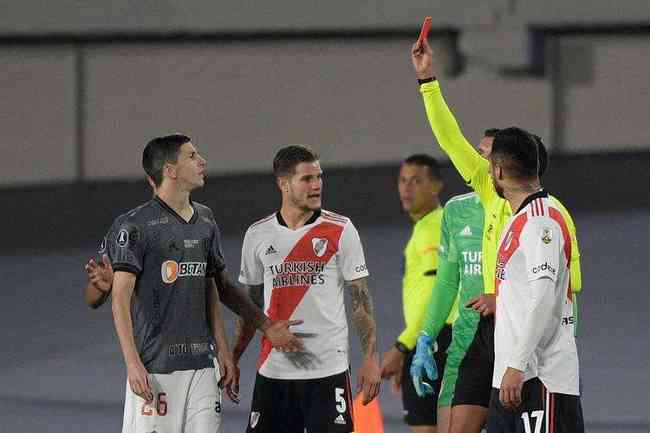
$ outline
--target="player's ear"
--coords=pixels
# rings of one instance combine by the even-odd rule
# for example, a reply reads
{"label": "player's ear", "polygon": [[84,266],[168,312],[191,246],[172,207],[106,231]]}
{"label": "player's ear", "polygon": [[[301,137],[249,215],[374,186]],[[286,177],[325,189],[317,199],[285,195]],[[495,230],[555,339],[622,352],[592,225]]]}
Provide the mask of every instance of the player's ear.
{"label": "player's ear", "polygon": [[287,177],[283,176],[279,176],[281,177],[276,177],[276,184],[278,188],[281,192],[286,191],[288,188],[288,181]]}
{"label": "player's ear", "polygon": [[495,166],[495,170],[497,177],[497,179],[502,180],[504,179],[503,168],[499,165],[498,164]]}
{"label": "player's ear", "polygon": [[172,179],[176,179],[177,177],[176,165],[166,161],[163,167],[163,176]]}

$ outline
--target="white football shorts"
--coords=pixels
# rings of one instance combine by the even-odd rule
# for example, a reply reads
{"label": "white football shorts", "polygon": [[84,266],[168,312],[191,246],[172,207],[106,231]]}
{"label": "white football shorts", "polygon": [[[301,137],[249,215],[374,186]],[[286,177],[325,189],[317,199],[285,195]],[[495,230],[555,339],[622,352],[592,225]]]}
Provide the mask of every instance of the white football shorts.
{"label": "white football shorts", "polygon": [[122,433],[219,433],[221,424],[221,391],[217,385],[220,378],[219,371],[218,367],[198,370],[177,371],[170,374],[148,374],[154,397],[153,403],[148,404],[140,397],[133,393],[127,380]]}

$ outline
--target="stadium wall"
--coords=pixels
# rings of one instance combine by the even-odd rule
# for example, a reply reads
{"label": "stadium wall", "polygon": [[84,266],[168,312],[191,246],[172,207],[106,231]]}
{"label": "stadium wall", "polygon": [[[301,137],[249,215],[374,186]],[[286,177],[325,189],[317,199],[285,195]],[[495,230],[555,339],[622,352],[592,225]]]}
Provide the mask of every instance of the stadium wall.
{"label": "stadium wall", "polygon": [[[44,41],[0,44],[0,83],[6,95],[0,100],[0,186],[8,187],[41,183],[132,179],[141,177],[139,154],[144,143],[154,135],[177,131],[189,133],[209,161],[209,173],[220,175],[265,172],[276,147],[289,143],[310,143],[321,153],[324,163],[333,168],[393,164],[410,153],[434,148],[408,58],[412,32],[314,35],[300,39],[290,36],[239,38],[137,39],[117,44],[113,39],[89,41],[63,38],[47,45]],[[645,71],[650,70],[650,33],[621,34],[551,37],[545,48],[546,75],[504,73],[498,66],[469,57],[461,75],[443,74],[444,92],[470,140],[478,140],[484,127],[519,125],[539,133],[556,152],[575,153],[650,151],[650,125],[646,120],[650,88]],[[441,58],[440,70],[456,71],[462,59],[457,50],[457,34],[452,30],[439,30],[434,45]]]}
{"label": "stadium wall", "polygon": [[269,2],[230,0],[213,1],[207,0],[165,0],[149,1],[113,0],[109,2],[98,0],[61,0],[54,2],[44,2],[40,0],[7,0],[0,7],[0,33],[7,34],[110,32],[193,32],[218,31],[231,32],[256,30],[267,31],[326,29],[367,29],[416,27],[424,16],[431,15],[438,26],[452,25],[476,30],[496,28],[514,29],[526,22],[553,23],[647,22],[650,18],[650,11],[645,0],[544,0],[500,0],[485,2],[470,0],[441,1],[415,0],[406,3],[387,0],[378,0],[361,2],[304,0],[299,2],[288,0]]}

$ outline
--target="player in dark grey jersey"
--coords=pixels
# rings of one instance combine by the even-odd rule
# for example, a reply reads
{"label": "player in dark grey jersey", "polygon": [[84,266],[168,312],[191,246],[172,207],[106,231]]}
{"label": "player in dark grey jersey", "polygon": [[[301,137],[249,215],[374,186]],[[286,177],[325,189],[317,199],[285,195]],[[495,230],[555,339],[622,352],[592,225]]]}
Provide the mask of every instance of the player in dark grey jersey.
{"label": "player in dark grey jersey", "polygon": [[[85,301],[89,307],[95,309],[104,304],[108,298],[112,289],[113,271],[111,260],[108,254],[107,245],[108,239],[115,235],[114,231],[121,222],[121,218],[125,215],[120,215],[114,222],[102,240],[97,253],[97,261],[92,258],[88,261],[84,268],[88,277],[88,281],[83,291]],[[152,189],[154,198],[156,194],[156,186],[154,182],[151,178],[147,177],[147,180]]]}
{"label": "player in dark grey jersey", "polygon": [[205,162],[185,135],[173,135],[154,139],[148,143],[143,154],[143,168],[156,186],[154,199],[117,218],[105,239],[104,248],[107,257],[100,268],[104,276],[113,270],[112,288],[114,321],[127,368],[128,382],[123,432],[143,433],[155,430],[172,431],[217,432],[220,424],[220,394],[211,357],[215,345],[220,366],[228,378],[233,374],[232,358],[226,340],[219,309],[219,295],[225,304],[264,332],[279,350],[293,351],[300,348],[300,341],[288,331],[289,321],[272,322],[227,278],[220,241],[220,234],[210,209],[190,200],[190,191],[203,186]]}
{"label": "player in dark grey jersey", "polygon": [[[173,209],[160,197],[155,198],[124,216],[118,226],[114,240],[108,243],[114,271],[114,278],[118,283],[127,273],[131,280],[135,276],[134,299],[130,306],[134,340],[144,367],[150,373],[169,373],[180,370],[197,370],[213,365],[209,357],[211,338],[206,306],[210,300],[206,278],[212,278],[225,268],[220,242],[220,235],[210,209],[197,203],[191,203],[192,212],[187,213],[192,216],[187,220]],[[119,331],[119,308],[114,308],[116,323]],[[119,297],[115,284],[114,297]]]}

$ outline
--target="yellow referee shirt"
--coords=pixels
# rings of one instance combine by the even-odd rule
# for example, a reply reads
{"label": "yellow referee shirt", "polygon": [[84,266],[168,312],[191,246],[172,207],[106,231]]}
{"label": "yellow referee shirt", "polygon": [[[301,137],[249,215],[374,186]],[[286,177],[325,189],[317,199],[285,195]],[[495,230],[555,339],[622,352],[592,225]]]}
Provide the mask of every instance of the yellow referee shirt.
{"label": "yellow referee shirt", "polygon": [[[452,162],[463,178],[476,192],[480,199],[485,211],[485,217],[482,246],[483,268],[483,274],[485,293],[494,293],[494,286],[497,250],[497,244],[505,224],[513,214],[508,201],[498,196],[495,190],[490,173],[489,161],[481,156],[463,135],[456,120],[445,102],[440,90],[439,82],[434,80],[420,86],[428,119],[437,141],[450,158]],[[580,256],[574,223],[568,212],[556,198],[551,197],[558,206],[567,223],[570,232],[572,244],[572,254],[570,267],[571,279],[571,287],[574,292],[579,292],[581,288]]]}
{"label": "yellow referee shirt", "polygon": [[[414,348],[419,334],[423,327],[426,311],[435,283],[438,261],[438,252],[441,234],[441,224],[443,212],[442,207],[438,207],[415,223],[412,234],[404,250],[403,301],[403,307],[406,327],[397,339],[409,349]],[[451,324],[457,315],[457,308],[453,307],[447,323]]]}

